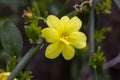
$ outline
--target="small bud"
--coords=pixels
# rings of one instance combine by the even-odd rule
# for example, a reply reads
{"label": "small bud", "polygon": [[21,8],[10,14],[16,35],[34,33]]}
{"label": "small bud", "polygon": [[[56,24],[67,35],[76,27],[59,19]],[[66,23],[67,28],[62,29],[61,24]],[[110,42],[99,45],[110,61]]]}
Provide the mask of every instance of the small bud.
{"label": "small bud", "polygon": [[89,66],[95,69],[99,66],[103,64],[105,62],[105,58],[102,51],[101,52],[101,47],[98,47],[96,54],[95,54],[92,56],[91,57],[89,60]]}
{"label": "small bud", "polygon": [[25,26],[25,31],[28,37],[31,44],[37,44],[40,38],[41,34],[41,27],[35,26]]}
{"label": "small bud", "polygon": [[25,10],[24,11],[24,12],[22,16],[23,17],[31,19],[33,18],[33,15],[29,12]]}
{"label": "small bud", "polygon": [[[7,80],[7,79],[10,74],[10,72],[2,72],[4,73],[0,73],[0,80]],[[16,80],[18,79],[13,79]]]}

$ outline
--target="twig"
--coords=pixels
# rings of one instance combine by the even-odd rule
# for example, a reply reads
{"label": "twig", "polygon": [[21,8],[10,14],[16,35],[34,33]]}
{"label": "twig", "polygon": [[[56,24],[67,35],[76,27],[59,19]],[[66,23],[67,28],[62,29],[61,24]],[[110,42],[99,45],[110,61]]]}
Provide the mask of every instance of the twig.
{"label": "twig", "polygon": [[80,4],[81,5],[76,4],[72,7],[74,7],[76,11],[81,12],[83,9],[84,5],[89,4],[90,7],[92,7],[92,4],[93,0],[88,0],[90,1],[85,1]]}
{"label": "twig", "polygon": [[103,64],[103,69],[106,70],[120,63],[120,53],[118,56],[111,60]]}

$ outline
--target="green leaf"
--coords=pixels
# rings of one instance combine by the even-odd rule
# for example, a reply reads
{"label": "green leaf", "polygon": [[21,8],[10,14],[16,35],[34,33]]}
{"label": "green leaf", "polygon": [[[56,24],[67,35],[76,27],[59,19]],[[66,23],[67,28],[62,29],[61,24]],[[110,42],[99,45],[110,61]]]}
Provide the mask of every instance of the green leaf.
{"label": "green leaf", "polygon": [[103,28],[99,30],[96,30],[95,33],[94,37],[97,42],[98,43],[100,43],[104,40],[102,39],[105,39],[105,35],[104,34],[111,31],[111,27],[105,27],[107,28]]}
{"label": "green leaf", "polygon": [[71,66],[71,75],[73,79],[74,80],[76,80],[79,74],[80,74],[81,68],[82,65],[78,62],[76,61],[74,61]]}
{"label": "green leaf", "polygon": [[120,0],[113,0],[118,7],[120,10]]}
{"label": "green leaf", "polygon": [[[39,41],[41,34],[41,27],[38,27],[33,25],[31,26],[25,26],[25,31],[28,37],[31,44],[38,44],[39,42]],[[34,23],[33,22],[33,24],[34,24]]]}
{"label": "green leaf", "polygon": [[30,79],[34,76],[32,76],[32,72],[28,71],[22,72],[21,70],[19,74],[18,73],[19,80],[32,80]]}
{"label": "green leaf", "polygon": [[97,14],[101,13],[106,14],[110,14],[112,12],[110,11],[112,2],[111,0],[105,0],[101,1],[99,4],[98,2],[98,7],[97,5],[96,10]]}
{"label": "green leaf", "polygon": [[[6,20],[0,20],[0,34],[1,34],[1,30],[3,25],[5,21]],[[1,35],[0,36],[0,43],[1,41]],[[1,47],[1,42],[0,44],[0,49]]]}
{"label": "green leaf", "polygon": [[[82,64],[83,59],[81,57],[83,57],[83,55],[79,54],[79,51],[78,50],[76,50],[76,53],[77,55],[75,56],[75,59],[72,61],[72,63],[71,63],[71,69],[70,70],[71,70],[71,78],[72,78],[72,80],[77,80],[78,76],[81,74],[82,66],[83,64]],[[77,53],[78,53],[78,54]]]}
{"label": "green leaf", "polygon": [[89,66],[94,69],[95,69],[100,66],[105,62],[105,58],[102,51],[101,52],[101,47],[98,47],[97,52],[93,55],[90,57],[89,62]]}
{"label": "green leaf", "polygon": [[3,5],[8,7],[12,9],[11,10],[15,11],[14,12],[19,10],[19,7],[24,6],[26,4],[26,0],[0,0],[0,3],[4,4]]}
{"label": "green leaf", "polygon": [[32,9],[33,13],[37,16],[40,16],[40,11],[36,2],[34,2],[32,6],[33,8]]}
{"label": "green leaf", "polygon": [[10,61],[11,57],[5,50],[1,49],[0,50],[0,65],[3,63],[8,63],[6,62]]}
{"label": "green leaf", "polygon": [[9,20],[7,20],[3,25],[1,29],[1,42],[2,46],[5,50],[6,51],[12,56],[17,56],[17,58],[22,50],[23,46],[23,42],[22,37],[19,30],[18,29],[14,23]]}
{"label": "green leaf", "polygon": [[0,73],[5,72],[3,69],[0,69]]}
{"label": "green leaf", "polygon": [[12,60],[8,62],[6,66],[6,71],[9,72],[10,72],[14,69],[17,62],[17,60],[16,56],[12,56],[14,57],[11,59]]}

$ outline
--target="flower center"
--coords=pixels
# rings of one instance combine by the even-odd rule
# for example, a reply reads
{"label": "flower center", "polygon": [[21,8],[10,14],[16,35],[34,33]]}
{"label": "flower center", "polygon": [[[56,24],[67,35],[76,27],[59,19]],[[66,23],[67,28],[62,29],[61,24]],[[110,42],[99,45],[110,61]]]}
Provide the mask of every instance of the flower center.
{"label": "flower center", "polygon": [[68,40],[67,42],[68,36],[64,34],[62,34],[60,38],[60,42],[61,41],[66,44],[69,45],[69,44]]}

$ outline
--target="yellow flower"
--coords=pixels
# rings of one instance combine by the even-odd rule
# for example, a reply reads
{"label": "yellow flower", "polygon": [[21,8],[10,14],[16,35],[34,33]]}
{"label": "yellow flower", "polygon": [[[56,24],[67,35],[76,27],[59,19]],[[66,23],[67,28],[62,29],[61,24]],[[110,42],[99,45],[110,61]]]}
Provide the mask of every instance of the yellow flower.
{"label": "yellow flower", "polygon": [[[7,80],[7,79],[10,74],[10,72],[2,72],[4,73],[0,73],[0,80]],[[13,79],[16,80],[18,79]]]}
{"label": "yellow flower", "polygon": [[81,32],[79,32],[80,27],[81,29],[82,24],[81,20],[77,17],[76,16],[70,19],[66,16],[64,16],[60,19],[59,19],[55,16],[53,15],[51,15],[47,17],[47,21],[46,22],[48,26],[49,27],[42,30],[42,35],[48,43],[52,43],[47,47],[45,54],[46,57],[50,59],[53,59],[59,56],[61,52],[63,56],[66,60],[69,60],[73,58],[75,53],[75,51],[74,47],[78,49],[84,48],[86,45],[86,40],[87,38],[85,34]]}

